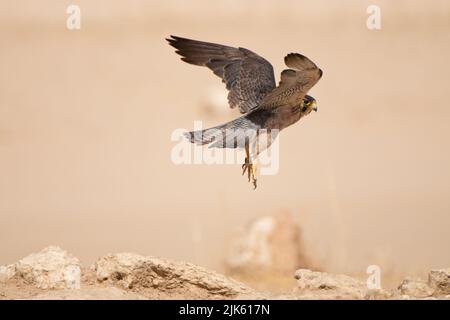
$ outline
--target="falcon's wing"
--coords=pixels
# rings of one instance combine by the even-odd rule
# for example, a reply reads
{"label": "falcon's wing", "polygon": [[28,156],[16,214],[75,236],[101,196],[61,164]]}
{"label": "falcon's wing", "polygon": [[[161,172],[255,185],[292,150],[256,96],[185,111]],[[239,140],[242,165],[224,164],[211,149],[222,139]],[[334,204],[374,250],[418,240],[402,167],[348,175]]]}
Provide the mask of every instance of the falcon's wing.
{"label": "falcon's wing", "polygon": [[282,70],[280,83],[271,93],[266,96],[262,102],[261,108],[271,109],[286,105],[293,106],[297,104],[317,82],[322,76],[322,70],[317,67],[309,58],[297,53],[290,53],[285,58],[285,63],[290,69]]}
{"label": "falcon's wing", "polygon": [[271,64],[263,58],[249,50],[244,48],[237,48],[211,43],[187,39],[174,36],[166,40],[178,50],[175,52],[182,56],[182,60],[188,63],[201,66],[206,66],[222,79],[229,91],[228,98],[229,104],[231,108],[239,107],[240,113],[246,113],[258,106],[265,96],[275,88],[275,82],[273,68]]}

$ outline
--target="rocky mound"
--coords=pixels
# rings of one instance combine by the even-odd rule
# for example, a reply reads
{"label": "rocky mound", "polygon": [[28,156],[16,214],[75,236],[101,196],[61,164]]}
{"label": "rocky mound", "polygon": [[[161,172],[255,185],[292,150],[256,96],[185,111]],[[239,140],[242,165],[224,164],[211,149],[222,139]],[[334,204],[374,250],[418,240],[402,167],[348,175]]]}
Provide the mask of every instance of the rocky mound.
{"label": "rocky mound", "polygon": [[375,299],[450,299],[450,268],[430,271],[427,281],[416,279],[406,279],[399,286],[397,290],[369,289],[365,282],[345,275],[337,275],[305,269],[296,270],[297,286],[290,292],[283,294],[275,294],[259,292],[242,283],[225,276],[190,263],[172,261],[155,257],[148,257],[130,253],[111,254],[98,259],[94,265],[87,268],[81,266],[79,260],[60,248],[52,246],[30,255],[11,265],[0,267],[0,299],[207,299]]}
{"label": "rocky mound", "polygon": [[254,297],[257,293],[245,285],[215,272],[203,268],[190,263],[182,262],[176,262],[154,257],[146,257],[135,254],[127,253],[108,255],[99,259],[94,266],[97,280],[101,283],[105,283],[138,292],[143,293],[144,295],[158,298],[191,299],[213,299]]}

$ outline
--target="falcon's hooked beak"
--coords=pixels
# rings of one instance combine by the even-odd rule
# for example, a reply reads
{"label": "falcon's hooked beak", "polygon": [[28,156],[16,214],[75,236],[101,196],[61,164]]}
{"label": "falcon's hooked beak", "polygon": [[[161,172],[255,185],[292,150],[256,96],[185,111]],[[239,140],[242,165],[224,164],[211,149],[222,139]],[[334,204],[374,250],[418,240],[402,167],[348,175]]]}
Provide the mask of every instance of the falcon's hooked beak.
{"label": "falcon's hooked beak", "polygon": [[316,113],[317,111],[317,103],[315,99],[311,96],[307,95],[305,97],[304,96],[302,112],[309,114],[313,109]]}

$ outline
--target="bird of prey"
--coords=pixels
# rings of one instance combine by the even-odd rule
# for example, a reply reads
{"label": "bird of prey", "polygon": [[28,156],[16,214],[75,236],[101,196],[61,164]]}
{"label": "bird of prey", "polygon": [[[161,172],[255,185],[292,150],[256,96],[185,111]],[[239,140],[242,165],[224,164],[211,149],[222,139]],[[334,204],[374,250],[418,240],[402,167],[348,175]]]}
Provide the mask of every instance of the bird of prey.
{"label": "bird of prey", "polygon": [[[269,62],[257,54],[245,48],[235,47],[183,38],[176,36],[171,36],[167,40],[170,45],[176,48],[176,53],[182,56],[181,60],[194,65],[205,66],[212,70],[214,74],[220,77],[228,90],[228,101],[231,108],[238,108],[242,116],[224,124],[209,129],[187,132],[185,136],[190,142],[200,145],[208,144],[212,148],[238,148],[245,149],[246,155],[245,162],[242,166],[242,176],[247,171],[249,181],[256,189],[257,181],[257,157],[260,152],[269,147],[279,131],[295,123],[312,111],[317,111],[316,99],[306,94],[317,82],[322,77],[322,71],[309,59],[300,53],[290,53],[284,57],[284,61],[288,68],[282,71],[280,82],[276,85],[273,68]],[[260,142],[264,133],[265,143]]]}

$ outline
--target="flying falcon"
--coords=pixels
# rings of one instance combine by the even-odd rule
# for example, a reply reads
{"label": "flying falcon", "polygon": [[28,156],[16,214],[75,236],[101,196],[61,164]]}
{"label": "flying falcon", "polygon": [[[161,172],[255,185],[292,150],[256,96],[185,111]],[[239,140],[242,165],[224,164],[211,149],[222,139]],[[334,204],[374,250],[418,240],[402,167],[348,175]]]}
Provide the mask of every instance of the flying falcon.
{"label": "flying falcon", "polygon": [[186,137],[193,143],[200,145],[208,144],[211,148],[245,148],[246,156],[245,162],[242,166],[242,175],[247,171],[248,178],[256,189],[257,175],[257,164],[256,159],[259,153],[268,148],[275,138],[279,131],[295,123],[312,111],[317,111],[316,99],[306,94],[317,82],[322,77],[322,71],[309,59],[300,53],[290,53],[283,59],[288,68],[281,72],[281,79],[277,87],[275,81],[273,67],[268,61],[250,50],[240,47],[236,48],[218,44],[171,36],[167,41],[176,49],[176,53],[182,56],[181,60],[194,65],[205,66],[212,70],[214,74],[220,77],[228,90],[228,101],[231,108],[238,108],[242,116],[227,123],[212,128],[186,133]]}

